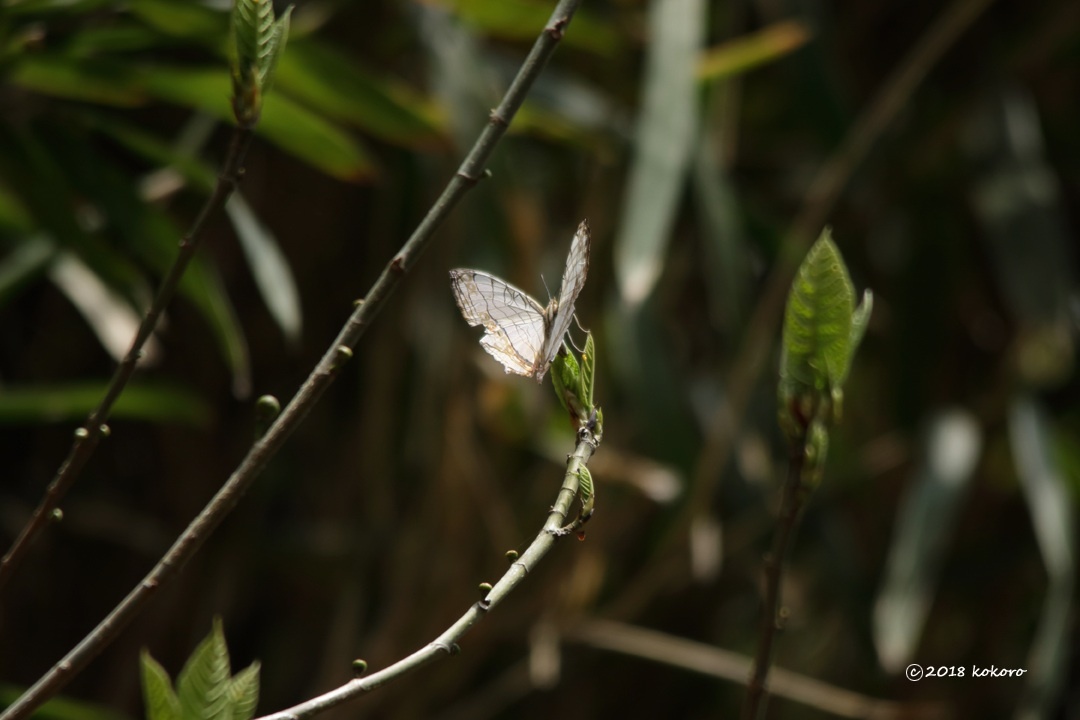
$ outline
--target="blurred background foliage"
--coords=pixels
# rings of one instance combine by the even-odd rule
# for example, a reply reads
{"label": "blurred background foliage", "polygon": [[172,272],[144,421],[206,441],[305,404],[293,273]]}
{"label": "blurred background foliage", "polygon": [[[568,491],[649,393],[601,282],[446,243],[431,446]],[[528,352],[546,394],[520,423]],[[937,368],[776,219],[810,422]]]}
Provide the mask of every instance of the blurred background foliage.
{"label": "blurred background foliage", "polygon": [[[476,599],[476,584],[502,574],[505,550],[524,547],[539,528],[559,484],[573,435],[549,388],[502,374],[455,311],[446,270],[467,265],[499,274],[540,297],[556,285],[574,226],[587,216],[594,232],[592,264],[577,316],[596,333],[606,440],[592,464],[599,502],[585,542],[563,542],[526,584],[467,638],[462,654],[334,712],[342,717],[726,717],[738,711],[743,685],[600,648],[598,619],[615,620],[750,656],[755,645],[761,565],[785,461],[774,413],[780,310],[765,278],[799,263],[799,237],[829,222],[858,289],[873,288],[876,311],[847,385],[843,422],[833,433],[827,473],[802,523],[783,591],[790,618],[776,650],[777,665],[913,712],[955,717],[1075,717],[1080,713],[1075,520],[1080,479],[1077,264],[1080,184],[1080,5],[1072,0],[838,3],[587,0],[491,164],[492,177],[468,195],[359,346],[355,361],[193,563],[49,709],[50,717],[140,717],[137,653],[144,646],[174,673],[220,613],[237,667],[262,660],[261,715],[346,681],[354,656],[379,669],[429,641]],[[188,275],[137,380],[117,406],[111,434],[1,600],[0,666],[5,698],[36,679],[127,593],[233,469],[253,439],[253,394],[289,397],[451,174],[552,9],[539,0],[300,1],[242,187]],[[208,190],[227,138],[226,1],[4,0],[0,5],[0,520],[5,547],[21,527],[130,339],[139,312]],[[893,75],[957,7],[974,17],[905,95]],[[1027,668],[1024,679],[905,681],[904,664]],[[840,165],[835,201],[816,191],[881,97],[897,99],[856,162]],[[773,698],[771,717],[831,717],[822,707]]]}

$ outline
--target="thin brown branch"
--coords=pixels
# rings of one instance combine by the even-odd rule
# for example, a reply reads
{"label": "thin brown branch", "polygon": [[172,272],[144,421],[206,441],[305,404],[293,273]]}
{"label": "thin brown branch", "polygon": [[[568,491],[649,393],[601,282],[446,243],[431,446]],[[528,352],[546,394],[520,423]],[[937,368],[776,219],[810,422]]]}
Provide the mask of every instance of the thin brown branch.
{"label": "thin brown branch", "polygon": [[404,245],[383,270],[363,302],[358,304],[323,357],[264,436],[258,440],[218,492],[149,573],[83,640],[0,715],[0,720],[21,720],[54,695],[114,639],[162,585],[176,575],[212,532],[236,505],[243,494],[305,417],[332,382],[341,366],[351,357],[353,348],[404,276],[430,242],[436,229],[473,183],[463,178],[481,177],[486,162],[548,60],[553,53],[581,0],[560,0],[544,30],[538,38],[494,113],[502,121],[488,124],[439,198]]}
{"label": "thin brown branch", "polygon": [[75,431],[72,446],[37,507],[9,550],[0,560],[0,592],[6,584],[32,544],[78,477],[101,440],[108,432],[106,424],[116,401],[123,392],[134,373],[146,343],[154,331],[163,312],[174,296],[182,277],[201,244],[207,220],[222,208],[237,186],[243,171],[242,163],[253,134],[250,129],[236,128],[216,184],[187,233],[181,240],[177,256],[162,282],[138,329],[129,349],[115,370],[103,397],[82,426]]}
{"label": "thin brown branch", "polygon": [[780,613],[780,588],[784,562],[797,521],[805,494],[801,491],[801,479],[804,462],[804,447],[800,442],[792,450],[789,462],[788,474],[783,487],[780,508],[771,551],[764,559],[765,594],[762,605],[757,649],[742,711],[742,720],[755,720],[764,715],[764,693],[768,674],[772,659],[772,647],[776,632],[782,621]]}
{"label": "thin brown branch", "polygon": [[569,456],[563,483],[556,500],[542,529],[532,543],[492,588],[483,600],[476,603],[440,636],[412,654],[378,672],[354,679],[333,690],[292,707],[263,717],[257,720],[301,720],[318,714],[357,696],[365,694],[444,656],[456,654],[458,641],[477,623],[508,596],[530,573],[564,533],[560,530],[566,520],[572,503],[578,492],[579,470],[586,465],[598,446],[600,438],[595,436],[585,427],[579,430],[576,450]]}

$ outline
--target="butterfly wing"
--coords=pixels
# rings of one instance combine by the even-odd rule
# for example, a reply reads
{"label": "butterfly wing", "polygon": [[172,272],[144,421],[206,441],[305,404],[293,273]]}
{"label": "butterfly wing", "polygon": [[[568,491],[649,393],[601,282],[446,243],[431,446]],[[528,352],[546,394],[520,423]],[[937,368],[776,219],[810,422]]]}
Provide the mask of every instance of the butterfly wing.
{"label": "butterfly wing", "polygon": [[591,241],[590,231],[587,222],[583,220],[578,227],[573,239],[567,259],[554,314],[550,319],[542,353],[538,359],[536,376],[538,383],[561,346],[575,311],[575,302],[583,288],[588,270]]}
{"label": "butterfly wing", "polygon": [[539,355],[545,345],[547,321],[543,307],[526,293],[498,278],[476,270],[456,269],[450,271],[451,284],[459,308],[470,326],[482,325],[486,331],[480,342],[482,347],[505,367],[506,372],[529,376],[535,376]]}

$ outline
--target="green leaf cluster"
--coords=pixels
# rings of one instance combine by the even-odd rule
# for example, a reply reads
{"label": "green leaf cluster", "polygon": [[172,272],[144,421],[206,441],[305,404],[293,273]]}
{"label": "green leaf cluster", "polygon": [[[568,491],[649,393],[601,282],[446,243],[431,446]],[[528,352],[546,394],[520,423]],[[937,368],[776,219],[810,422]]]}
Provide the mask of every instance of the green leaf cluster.
{"label": "green leaf cluster", "polygon": [[840,253],[826,228],[805,257],[791,286],[784,319],[779,388],[779,418],[781,426],[791,443],[802,447],[804,455],[804,475],[812,487],[820,480],[828,445],[827,428],[840,420],[844,385],[855,353],[863,337],[872,309],[872,292],[866,291],[859,306],[855,307],[855,291]]}
{"label": "green leaf cluster", "polygon": [[274,71],[286,44],[292,5],[279,18],[275,19],[272,0],[236,0],[230,22],[230,37],[234,52],[232,69],[233,83],[233,106],[237,122],[243,127],[252,127],[261,115],[262,101],[272,82]]}
{"label": "green leaf cluster", "polygon": [[175,691],[166,671],[144,650],[141,657],[142,685],[148,720],[250,720],[253,716],[258,702],[260,665],[257,661],[235,675],[231,676],[229,656],[220,619],[216,618],[211,632],[193,652],[177,679]]}
{"label": "green leaf cluster", "polygon": [[589,331],[586,336],[586,343],[579,362],[570,351],[565,348],[552,361],[550,374],[555,392],[560,402],[569,414],[572,424],[578,429],[591,423],[595,424],[594,433],[599,436],[602,432],[602,412],[593,404],[593,392],[595,377],[595,343],[592,335]]}

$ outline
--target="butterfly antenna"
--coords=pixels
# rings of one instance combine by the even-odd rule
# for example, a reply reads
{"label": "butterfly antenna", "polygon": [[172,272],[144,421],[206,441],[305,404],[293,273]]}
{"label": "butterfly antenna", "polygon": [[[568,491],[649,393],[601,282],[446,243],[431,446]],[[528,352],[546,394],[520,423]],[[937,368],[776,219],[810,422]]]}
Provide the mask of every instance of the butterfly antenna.
{"label": "butterfly antenna", "polygon": [[551,292],[546,283],[546,279],[544,277],[541,273],[541,279],[548,297],[549,303],[552,298]]}
{"label": "butterfly antenna", "polygon": [[[572,336],[572,333],[568,332],[566,334],[566,338],[568,338],[570,343],[573,347],[578,353],[580,355],[584,354],[584,350],[576,345]],[[577,317],[575,312],[574,318],[578,328],[584,332],[586,332],[577,321]]]}

